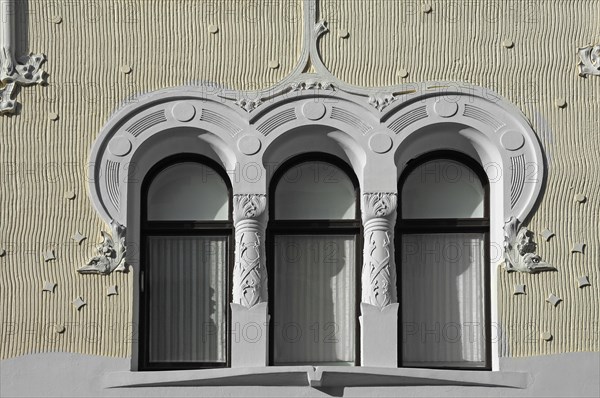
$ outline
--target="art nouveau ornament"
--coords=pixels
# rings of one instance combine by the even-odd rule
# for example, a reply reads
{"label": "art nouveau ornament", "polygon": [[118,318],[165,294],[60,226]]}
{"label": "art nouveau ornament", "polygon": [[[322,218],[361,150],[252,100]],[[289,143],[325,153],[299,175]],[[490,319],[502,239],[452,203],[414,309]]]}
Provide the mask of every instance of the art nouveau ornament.
{"label": "art nouveau ornament", "polygon": [[510,272],[515,271],[530,273],[536,273],[544,271],[551,271],[556,269],[542,260],[540,256],[535,253],[537,245],[533,240],[533,232],[524,227],[521,227],[518,219],[512,216],[506,223],[504,228],[505,234],[504,250],[505,264],[505,269]]}
{"label": "art nouveau ornament", "polygon": [[265,262],[265,248],[264,248],[266,195],[258,194],[235,194],[233,198],[233,213],[235,232],[235,261],[233,275],[233,303],[249,308],[261,302],[267,302],[267,276]]}
{"label": "art nouveau ornament", "polygon": [[112,236],[104,231],[100,231],[104,241],[96,247],[99,254],[90,259],[86,265],[76,270],[82,274],[102,274],[107,275],[114,271],[127,272],[127,267],[125,261],[126,250],[125,241],[125,227],[113,221],[111,222]]}
{"label": "art nouveau ornament", "polygon": [[600,76],[600,43],[594,46],[590,45],[579,49],[578,53],[580,57],[579,70],[579,75],[582,77],[586,77],[590,75]]}
{"label": "art nouveau ornament", "polygon": [[362,204],[364,232],[364,243],[362,285],[362,302],[382,308],[397,301],[396,292],[396,276],[393,258],[393,231],[396,215],[397,193],[364,193],[362,199]]}
{"label": "art nouveau ornament", "polygon": [[47,60],[44,54],[30,54],[17,59],[15,55],[15,39],[14,35],[15,29],[14,22],[16,7],[15,0],[0,0],[0,114],[11,114],[16,112],[16,103],[15,98],[18,92],[20,86],[26,86],[45,83],[46,77],[46,73],[41,69],[41,65]]}

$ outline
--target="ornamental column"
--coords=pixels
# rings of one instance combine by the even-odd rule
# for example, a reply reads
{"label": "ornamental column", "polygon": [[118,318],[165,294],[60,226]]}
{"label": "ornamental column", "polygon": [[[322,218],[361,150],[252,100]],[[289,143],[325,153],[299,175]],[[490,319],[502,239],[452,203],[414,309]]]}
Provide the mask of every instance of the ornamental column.
{"label": "ornamental column", "polygon": [[396,271],[394,255],[394,226],[396,218],[397,193],[366,193],[362,195],[362,216],[364,236],[362,278],[361,323],[361,360],[363,366],[388,367],[397,367],[398,328],[397,324],[398,316],[398,306],[396,288]]}
{"label": "ornamental column", "polygon": [[266,194],[235,194],[233,198],[233,216],[235,232],[235,260],[233,274],[233,301],[231,305],[231,367],[268,366],[268,283],[265,259],[265,248],[264,243],[266,224]]}

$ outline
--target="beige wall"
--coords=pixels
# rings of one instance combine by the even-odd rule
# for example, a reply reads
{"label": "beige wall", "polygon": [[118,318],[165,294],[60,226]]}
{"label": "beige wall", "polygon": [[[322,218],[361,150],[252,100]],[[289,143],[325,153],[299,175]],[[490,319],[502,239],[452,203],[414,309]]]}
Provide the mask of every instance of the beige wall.
{"label": "beige wall", "polygon": [[[22,104],[21,115],[0,118],[0,182],[0,246],[8,252],[0,261],[1,359],[39,351],[63,351],[124,357],[130,355],[132,275],[116,273],[109,276],[81,276],[75,272],[94,252],[100,229],[106,228],[96,215],[87,194],[87,162],[90,146],[114,108],[134,94],[197,81],[210,81],[239,89],[267,87],[289,74],[300,56],[302,27],[300,3],[275,1],[256,7],[254,2],[158,1],[31,1],[19,10],[18,21],[28,18],[28,50],[48,55],[49,86],[23,88],[18,99]],[[410,1],[322,1],[319,16],[329,22],[330,32],[321,38],[323,63],[340,79],[356,85],[377,86],[432,80],[465,81],[494,89],[519,107],[528,117],[546,150],[550,173],[543,201],[528,226],[537,233],[548,227],[557,234],[547,243],[537,236],[538,252],[559,271],[535,275],[499,273],[502,323],[507,332],[502,354],[516,356],[599,350],[600,273],[599,269],[600,179],[597,157],[600,152],[600,78],[578,78],[576,47],[600,42],[600,1],[433,1],[431,14],[421,13],[420,2]],[[585,255],[569,253],[573,242],[587,242]],[[70,302],[80,294],[89,304],[78,312]],[[564,300],[555,308],[544,300],[551,291]],[[514,283],[527,284],[526,296],[512,296]],[[577,277],[588,274],[592,287],[578,289]],[[89,237],[79,246],[69,238],[77,230]],[[55,293],[41,292],[44,280],[58,283]],[[55,248],[56,260],[44,263],[41,252]],[[107,298],[105,288],[116,283],[120,295]],[[566,97],[568,106],[561,110],[554,105],[555,97]],[[501,41],[509,36],[516,44],[511,50],[501,46]],[[52,330],[54,322],[66,325],[66,333],[58,334]],[[576,193],[584,193],[589,199],[582,205],[573,200]],[[539,333],[547,331],[554,335],[552,342],[541,341]],[[132,65],[133,73],[126,75],[118,70],[122,64]],[[351,35],[345,40],[337,37],[337,29],[347,29]],[[282,65],[274,71],[266,66],[272,58]],[[78,195],[72,202],[62,196],[71,189]],[[55,122],[48,120],[48,112],[57,112],[61,118]],[[410,72],[406,80],[396,75],[401,67]],[[209,33],[208,24],[220,27],[216,36]],[[53,15],[63,16],[61,25],[50,22]]]}

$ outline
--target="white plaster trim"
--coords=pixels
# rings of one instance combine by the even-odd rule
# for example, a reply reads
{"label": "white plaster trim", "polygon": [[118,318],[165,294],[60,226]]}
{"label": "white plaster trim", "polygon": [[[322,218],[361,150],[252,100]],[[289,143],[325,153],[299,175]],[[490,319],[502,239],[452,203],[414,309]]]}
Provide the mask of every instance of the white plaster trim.
{"label": "white plaster trim", "polygon": [[46,82],[46,73],[41,69],[41,65],[47,60],[44,54],[30,54],[17,59],[15,55],[16,51],[15,44],[15,22],[16,4],[15,0],[0,0],[0,102],[0,115],[15,113],[17,108],[15,98],[19,90],[19,86],[27,86],[35,84],[42,84]]}
{"label": "white plaster trim", "polygon": [[525,389],[531,384],[530,374],[523,372],[500,372],[428,369],[328,366],[274,366],[268,367],[233,368],[158,372],[113,372],[105,374],[103,382],[105,388],[185,386],[290,386],[335,387],[385,386],[462,386],[505,387]]}
{"label": "white plaster trim", "polygon": [[[404,107],[395,107],[383,117],[366,108],[351,95],[344,93],[314,90],[301,91],[292,101],[285,97],[274,98],[269,110],[256,115],[238,114],[234,103],[224,102],[207,92],[206,86],[162,90],[140,97],[137,101],[114,114],[103,128],[93,147],[90,158],[90,194],[99,214],[108,222],[113,219],[127,227],[126,208],[128,178],[123,174],[140,148],[157,139],[166,131],[176,129],[195,129],[197,135],[215,150],[218,162],[224,165],[228,172],[233,172],[236,165],[245,166],[252,162],[263,172],[259,179],[251,181],[240,177],[232,178],[234,194],[241,193],[266,194],[266,172],[262,157],[282,136],[293,136],[295,129],[308,126],[325,126],[333,132],[327,135],[339,141],[340,148],[350,158],[359,153],[360,164],[353,164],[363,192],[396,192],[396,181],[388,175],[379,175],[381,167],[388,173],[395,154],[428,126],[459,125],[467,127],[459,132],[492,161],[496,161],[503,176],[503,219],[507,220],[512,216],[521,220],[527,219],[540,193],[545,173],[545,166],[541,148],[536,136],[522,115],[511,112],[512,107],[501,101],[491,102],[480,96],[466,95],[464,91],[437,93],[426,92],[415,94],[404,102]],[[451,118],[437,116],[430,109],[450,93],[457,99],[461,110]],[[393,141],[393,147],[384,154],[373,151],[369,146],[369,139],[377,131],[386,131]],[[320,101],[327,111],[322,119],[314,121],[302,116],[302,105],[310,101]],[[173,107],[182,102],[195,106],[197,117],[183,123],[172,116]],[[517,150],[510,150],[503,147],[500,139],[503,131],[516,131],[524,138],[524,144]],[[241,151],[237,140],[251,136],[260,142],[260,147],[252,156]],[[132,148],[125,153],[109,151],[114,140],[121,146],[123,140],[128,140]],[[334,133],[343,134],[343,138],[336,137]],[[482,87],[478,91],[487,92]],[[492,115],[495,120],[487,120]]]}

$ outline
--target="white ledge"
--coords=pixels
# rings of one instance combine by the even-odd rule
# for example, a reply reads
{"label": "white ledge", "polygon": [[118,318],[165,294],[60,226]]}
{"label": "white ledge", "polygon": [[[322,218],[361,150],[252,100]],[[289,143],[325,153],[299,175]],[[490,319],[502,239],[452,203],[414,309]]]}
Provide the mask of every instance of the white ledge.
{"label": "white ledge", "polygon": [[425,386],[430,385],[499,387],[525,389],[530,383],[529,373],[521,372],[445,370],[431,369],[324,366],[273,366],[271,367],[256,367],[193,370],[138,372],[128,371],[107,373],[104,378],[104,388],[111,388],[186,386],[308,386],[312,387],[367,386]]}

